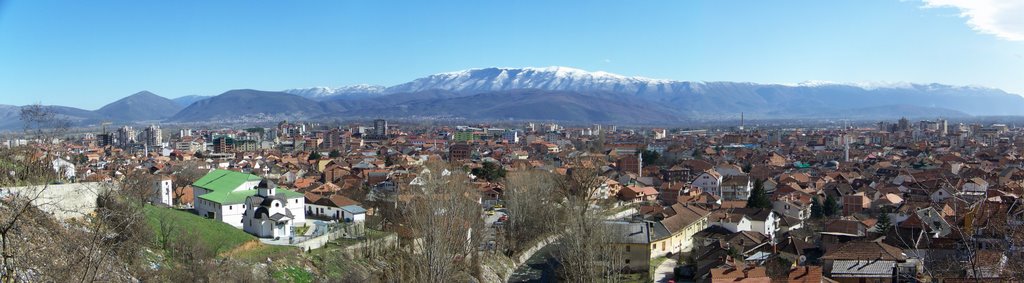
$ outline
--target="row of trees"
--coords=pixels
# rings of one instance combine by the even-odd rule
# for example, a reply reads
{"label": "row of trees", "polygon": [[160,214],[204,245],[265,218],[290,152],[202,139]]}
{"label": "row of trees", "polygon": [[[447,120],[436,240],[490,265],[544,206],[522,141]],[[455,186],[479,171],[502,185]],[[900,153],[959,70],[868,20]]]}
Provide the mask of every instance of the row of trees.
{"label": "row of trees", "polygon": [[[556,256],[561,266],[557,272],[560,279],[570,282],[591,282],[598,278],[613,280],[622,269],[622,248],[612,244],[617,234],[605,224],[606,209],[601,204],[601,182],[596,167],[579,165],[562,175],[540,170],[507,172],[507,176],[491,175],[490,179],[504,186],[504,203],[508,217],[502,229],[492,230],[482,222],[479,195],[464,169],[441,163],[429,163],[429,174],[417,176],[425,181],[426,185],[404,188],[410,199],[403,204],[389,205],[381,203],[375,206],[389,230],[397,232],[402,243],[399,248],[367,256],[377,271],[369,275],[381,281],[447,282],[462,281],[472,277],[481,280],[481,248],[486,240],[496,240],[498,251],[509,256],[518,255],[544,238],[558,235]],[[480,173],[481,178],[488,179],[488,173]],[[493,168],[481,170],[498,171]],[[442,174],[446,169],[451,174]]]}

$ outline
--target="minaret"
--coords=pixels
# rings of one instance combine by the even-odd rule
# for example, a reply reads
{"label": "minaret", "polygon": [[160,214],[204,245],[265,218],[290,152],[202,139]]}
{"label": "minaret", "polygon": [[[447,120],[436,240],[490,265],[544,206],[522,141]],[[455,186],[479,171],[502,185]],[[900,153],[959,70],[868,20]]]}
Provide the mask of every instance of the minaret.
{"label": "minaret", "polygon": [[850,161],[849,152],[849,142],[848,138],[844,133],[843,137],[844,147],[844,158],[845,162],[849,162]]}
{"label": "minaret", "polygon": [[642,177],[642,172],[643,160],[642,155],[643,151],[639,151],[641,152],[638,152],[638,172],[637,174],[638,178]]}
{"label": "minaret", "polygon": [[740,131],[743,131],[744,129],[744,114],[745,113],[741,112],[741,122],[739,128]]}

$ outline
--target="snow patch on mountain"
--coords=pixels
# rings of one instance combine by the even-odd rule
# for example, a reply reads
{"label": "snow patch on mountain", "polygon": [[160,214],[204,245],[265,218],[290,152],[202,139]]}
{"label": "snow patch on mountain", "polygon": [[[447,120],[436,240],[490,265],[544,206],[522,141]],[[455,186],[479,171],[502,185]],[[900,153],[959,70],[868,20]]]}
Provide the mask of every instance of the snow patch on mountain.
{"label": "snow patch on mountain", "polygon": [[382,94],[386,88],[384,86],[364,84],[339,87],[325,87],[321,86],[308,88],[290,89],[283,90],[282,92],[293,94],[309,98],[323,98],[353,94]]}

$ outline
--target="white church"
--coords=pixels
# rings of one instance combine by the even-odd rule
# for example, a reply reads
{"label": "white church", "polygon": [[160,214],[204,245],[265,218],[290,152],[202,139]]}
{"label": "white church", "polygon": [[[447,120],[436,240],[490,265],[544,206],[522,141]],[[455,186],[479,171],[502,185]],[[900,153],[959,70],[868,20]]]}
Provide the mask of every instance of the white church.
{"label": "white church", "polygon": [[[289,200],[281,195],[277,195],[276,184],[269,180],[264,179],[258,184],[256,195],[248,196],[245,202],[247,208],[243,215],[243,230],[260,238],[287,238],[292,235],[291,228],[294,223],[296,217],[287,205]],[[297,212],[301,215],[302,209]]]}
{"label": "white church", "polygon": [[[195,210],[199,215],[226,223],[261,237],[273,237],[290,236],[291,226],[298,224],[305,223],[305,216],[304,212],[305,200],[304,195],[296,192],[277,188],[274,183],[255,175],[225,170],[214,170],[193,183],[194,203]],[[268,225],[265,221],[273,219],[287,228],[282,228],[285,232],[266,233],[249,227]],[[269,226],[271,230],[278,229],[277,223]],[[258,213],[267,213],[265,217]]]}

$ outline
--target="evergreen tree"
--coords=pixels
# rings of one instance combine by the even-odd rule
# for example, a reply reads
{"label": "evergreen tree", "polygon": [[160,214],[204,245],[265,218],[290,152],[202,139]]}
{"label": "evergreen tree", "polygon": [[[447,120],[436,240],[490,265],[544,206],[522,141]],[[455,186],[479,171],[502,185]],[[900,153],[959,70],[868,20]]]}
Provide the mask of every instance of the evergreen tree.
{"label": "evergreen tree", "polygon": [[475,168],[471,170],[471,173],[476,176],[484,179],[488,181],[495,181],[505,177],[506,171],[501,165],[491,162],[485,162],[481,168]]}
{"label": "evergreen tree", "polygon": [[754,181],[754,186],[748,199],[747,207],[754,208],[771,208],[771,202],[764,188],[764,182],[759,179]]}
{"label": "evergreen tree", "polygon": [[819,219],[823,217],[824,215],[822,204],[817,196],[816,196],[812,198],[811,209],[811,216],[814,218]]}
{"label": "evergreen tree", "polygon": [[889,217],[888,213],[881,213],[878,217],[877,222],[875,226],[875,229],[881,233],[885,233],[891,226],[891,221]]}
{"label": "evergreen tree", "polygon": [[341,152],[336,149],[333,150],[329,152],[329,157],[332,158],[336,158],[341,157]]}
{"label": "evergreen tree", "polygon": [[836,200],[830,195],[828,195],[824,203],[823,211],[825,216],[831,216],[829,217],[836,215],[839,211],[839,207]]}
{"label": "evergreen tree", "polygon": [[658,152],[649,150],[645,150],[641,153],[641,157],[642,159],[644,164],[656,164],[656,163],[660,157],[660,155]]}
{"label": "evergreen tree", "polygon": [[322,156],[319,152],[313,151],[314,152],[310,153],[307,160],[318,160],[322,158]]}

